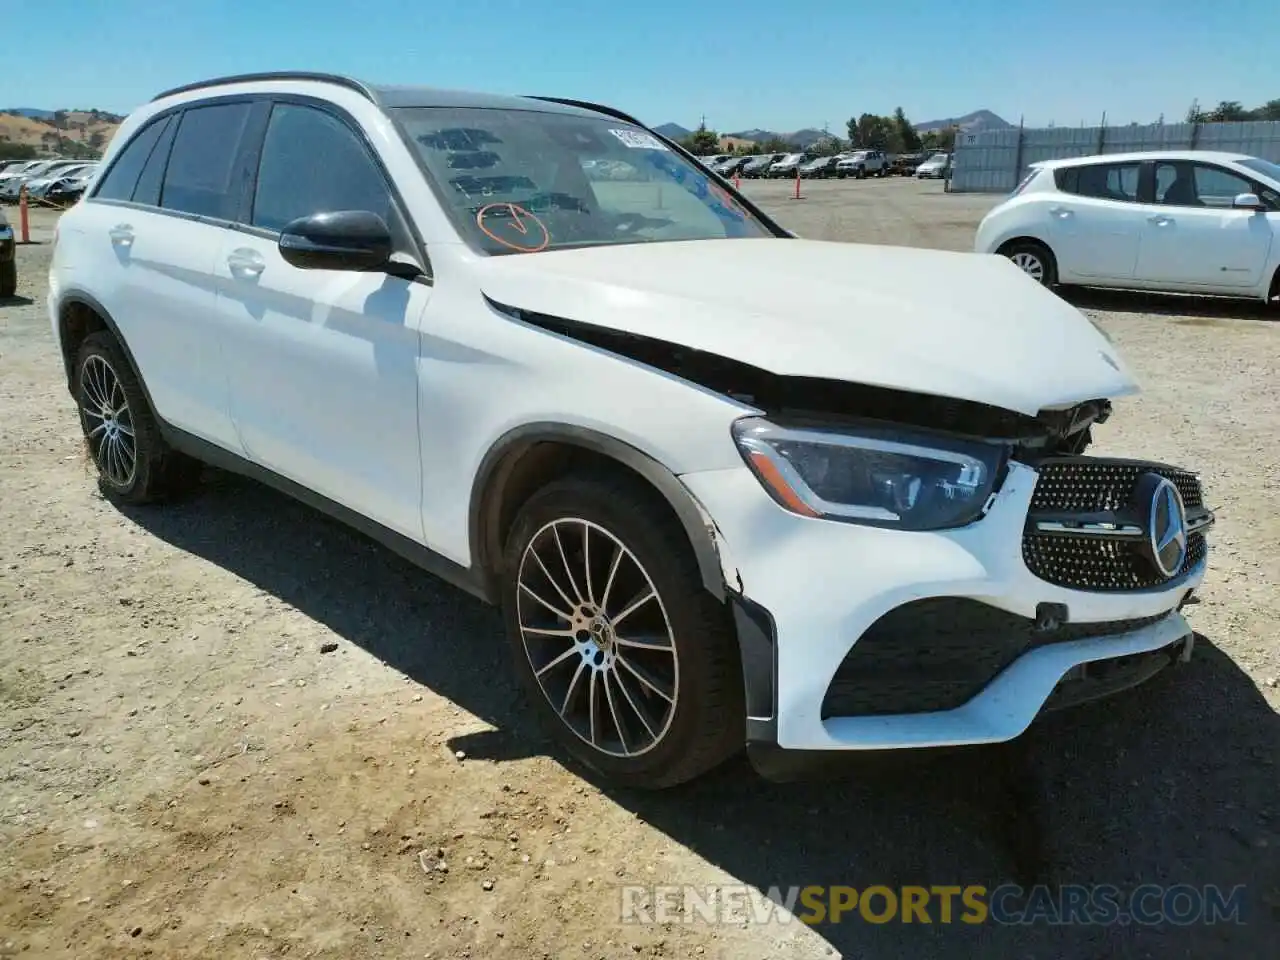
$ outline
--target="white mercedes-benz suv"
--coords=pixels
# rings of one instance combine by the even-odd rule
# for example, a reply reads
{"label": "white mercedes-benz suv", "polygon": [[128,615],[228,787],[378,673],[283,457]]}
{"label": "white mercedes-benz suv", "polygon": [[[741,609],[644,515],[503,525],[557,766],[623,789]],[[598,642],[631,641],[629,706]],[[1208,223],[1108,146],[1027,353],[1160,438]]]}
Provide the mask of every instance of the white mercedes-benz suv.
{"label": "white mercedes-benz suv", "polygon": [[502,608],[515,666],[533,704],[577,758],[622,783],[659,788],[697,777],[744,746],[764,776],[786,776],[807,752],[972,744],[1015,739],[1041,712],[1129,687],[1190,652],[1193,633],[1178,610],[1204,576],[1210,512],[1194,473],[1168,464],[1085,456],[1092,429],[1135,384],[1109,342],[1083,315],[998,256],[799,240],[670,141],[611,108],[562,100],[371,86],[339,76],[279,73],[212,80],[164,93],[127,118],[87,196],[59,221],[50,280],[49,314],[103,491],[122,502],[155,501],[191,488],[203,462],[258,478],[346,521],[432,572]]}

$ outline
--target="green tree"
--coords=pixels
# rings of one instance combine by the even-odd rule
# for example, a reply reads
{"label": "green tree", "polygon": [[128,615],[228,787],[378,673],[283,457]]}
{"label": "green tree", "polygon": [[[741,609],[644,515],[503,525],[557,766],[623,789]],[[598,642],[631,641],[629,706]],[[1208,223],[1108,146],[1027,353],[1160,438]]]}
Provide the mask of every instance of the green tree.
{"label": "green tree", "polygon": [[953,150],[958,128],[949,127],[938,130],[932,130],[925,133],[922,138],[922,149],[930,151],[942,151],[949,152]]}
{"label": "green tree", "polygon": [[764,154],[775,153],[784,153],[793,152],[797,149],[795,145],[789,143],[780,137],[775,135],[762,142],[758,143],[756,148],[756,152]]}
{"label": "green tree", "polygon": [[1222,101],[1207,116],[1208,122],[1232,122],[1250,119],[1250,114],[1239,101]]}
{"label": "green tree", "polygon": [[900,106],[895,109],[892,122],[898,137],[898,152],[918,152],[921,148],[921,137],[905,115],[904,109]]}
{"label": "green tree", "polygon": [[683,139],[680,143],[693,154],[701,156],[712,155],[720,152],[720,139],[717,133],[706,128],[705,124],[700,124],[699,128]]}
{"label": "green tree", "polygon": [[0,160],[27,160],[36,159],[39,155],[38,151],[32,146],[4,141],[0,141]]}
{"label": "green tree", "polygon": [[1273,99],[1268,102],[1254,111],[1254,119],[1261,120],[1280,121],[1280,99]]}

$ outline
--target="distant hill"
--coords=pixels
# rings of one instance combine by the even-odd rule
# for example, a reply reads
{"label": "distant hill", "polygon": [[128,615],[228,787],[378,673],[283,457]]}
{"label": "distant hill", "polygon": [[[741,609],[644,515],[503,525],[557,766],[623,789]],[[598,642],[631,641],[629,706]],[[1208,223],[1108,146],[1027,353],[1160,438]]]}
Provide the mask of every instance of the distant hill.
{"label": "distant hill", "polygon": [[[0,112],[0,144],[8,143],[29,146],[49,156],[64,154],[82,155],[82,151],[92,151],[100,154],[111,141],[123,118],[116,114],[98,110],[76,110],[56,111],[31,108],[18,108]],[[73,143],[76,147],[76,153],[67,149]],[[55,115],[59,117],[61,123],[55,124]]]}
{"label": "distant hill", "polygon": [[821,130],[812,128],[806,128],[789,133],[781,133],[757,128],[744,131],[729,133],[725,135],[736,140],[743,140],[758,143],[777,137],[790,144],[805,148],[826,137],[830,134]]}
{"label": "distant hill", "polygon": [[971,133],[1010,128],[1014,126],[989,110],[981,109],[962,116],[928,121],[914,125],[916,131],[921,133],[946,129],[952,127],[958,127],[962,132]]}
{"label": "distant hill", "polygon": [[690,135],[693,131],[675,123],[666,123],[652,128],[657,132],[662,135],[674,140],[679,140]]}

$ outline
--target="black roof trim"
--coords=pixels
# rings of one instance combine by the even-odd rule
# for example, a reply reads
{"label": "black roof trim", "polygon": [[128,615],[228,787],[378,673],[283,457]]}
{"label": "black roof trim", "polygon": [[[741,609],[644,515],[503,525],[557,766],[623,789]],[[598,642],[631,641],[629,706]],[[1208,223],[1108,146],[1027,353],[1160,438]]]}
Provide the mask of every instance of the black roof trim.
{"label": "black roof trim", "polygon": [[[613,107],[574,99],[557,97],[531,95],[527,98],[570,106],[598,113],[624,121],[648,130],[647,126],[634,117]],[[657,134],[660,138],[662,134]]]}
{"label": "black roof trim", "polygon": [[246,82],[291,80],[321,82],[341,86],[353,90],[374,103],[378,102],[375,92],[367,85],[353,78],[341,75],[318,72],[300,71],[275,71],[232,75],[209,79],[180,86],[162,92],[153,97],[151,102],[155,102],[164,98],[178,94],[197,90]]}

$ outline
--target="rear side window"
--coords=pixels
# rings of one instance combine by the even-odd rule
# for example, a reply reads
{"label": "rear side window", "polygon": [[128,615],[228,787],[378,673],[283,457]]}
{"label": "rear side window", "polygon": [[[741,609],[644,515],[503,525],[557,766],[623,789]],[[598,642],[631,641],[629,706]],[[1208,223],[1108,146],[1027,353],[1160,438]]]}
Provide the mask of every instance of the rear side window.
{"label": "rear side window", "polygon": [[163,208],[221,220],[235,220],[239,212],[246,178],[237,161],[240,146],[253,109],[250,103],[231,103],[191,108],[185,111],[179,123],[166,170],[161,198]]}
{"label": "rear side window", "polygon": [[1140,163],[1123,163],[1119,164],[1098,164],[1060,169],[1055,172],[1055,180],[1060,191],[1082,196],[1125,202],[1137,202],[1140,167]]}
{"label": "rear side window", "polygon": [[161,135],[170,122],[170,118],[166,117],[147,125],[126,145],[107,172],[94,195],[98,199],[127,201],[132,199],[140,175]]}
{"label": "rear side window", "polygon": [[167,118],[165,127],[140,175],[132,197],[134,202],[154,206],[159,204],[162,180],[178,124],[176,117]]}

